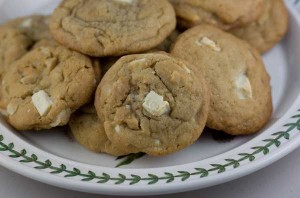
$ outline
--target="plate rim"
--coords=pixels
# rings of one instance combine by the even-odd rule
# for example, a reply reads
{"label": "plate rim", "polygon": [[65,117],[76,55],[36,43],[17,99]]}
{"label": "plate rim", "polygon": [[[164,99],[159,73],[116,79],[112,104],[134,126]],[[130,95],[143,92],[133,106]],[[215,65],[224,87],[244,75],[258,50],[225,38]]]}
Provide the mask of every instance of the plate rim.
{"label": "plate rim", "polygon": [[[9,130],[0,125],[0,165],[20,174],[38,181],[56,186],[79,191],[115,195],[149,195],[182,192],[202,188],[222,183],[247,175],[271,164],[296,149],[300,144],[300,108],[300,94],[298,94],[292,105],[277,122],[273,124],[269,130],[277,128],[264,136],[270,137],[266,139],[262,138],[263,134],[238,147],[211,158],[205,159],[206,162],[213,159],[220,162],[211,164],[209,166],[193,167],[199,163],[204,165],[203,160],[191,163],[173,166],[158,168],[136,169],[112,168],[90,165],[62,158],[46,152],[42,151],[19,138],[13,142],[13,134],[9,135]],[[295,7],[299,0],[287,0],[287,6],[291,14],[295,17],[296,21],[300,28],[300,19]],[[260,143],[266,142],[247,149],[248,151],[253,150],[253,153],[239,153],[242,147],[259,140]],[[234,152],[235,158],[225,159],[221,160],[216,158]],[[181,168],[185,167],[190,171],[179,169],[170,171],[169,169]],[[15,142],[24,142],[23,147],[15,143]],[[6,135],[3,131],[7,131]],[[41,153],[44,155],[37,155]]]}

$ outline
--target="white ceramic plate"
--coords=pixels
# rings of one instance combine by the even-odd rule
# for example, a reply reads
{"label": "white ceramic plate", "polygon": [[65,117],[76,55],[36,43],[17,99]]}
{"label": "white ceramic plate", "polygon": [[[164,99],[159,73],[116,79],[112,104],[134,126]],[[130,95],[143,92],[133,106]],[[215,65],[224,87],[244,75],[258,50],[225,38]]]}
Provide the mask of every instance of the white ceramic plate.
{"label": "white ceramic plate", "polygon": [[[172,193],[202,188],[218,184],[244,176],[268,165],[289,153],[300,145],[300,89],[300,35],[300,22],[297,9],[298,0],[287,0],[290,17],[289,31],[285,39],[271,51],[263,56],[272,80],[272,88],[274,107],[274,112],[270,123],[256,135],[244,137],[237,137],[230,141],[224,142],[215,141],[209,133],[205,134],[193,145],[184,150],[172,155],[157,158],[145,156],[122,168],[114,168],[121,161],[107,155],[90,153],[75,142],[69,140],[62,129],[57,129],[40,133],[29,132],[21,133],[14,130],[1,119],[0,128],[0,164],[16,172],[39,181],[61,187],[81,191],[103,194],[126,195],[144,195],[168,193]],[[50,13],[59,1],[55,0],[21,0],[0,1],[0,22],[17,16],[35,13]]]}

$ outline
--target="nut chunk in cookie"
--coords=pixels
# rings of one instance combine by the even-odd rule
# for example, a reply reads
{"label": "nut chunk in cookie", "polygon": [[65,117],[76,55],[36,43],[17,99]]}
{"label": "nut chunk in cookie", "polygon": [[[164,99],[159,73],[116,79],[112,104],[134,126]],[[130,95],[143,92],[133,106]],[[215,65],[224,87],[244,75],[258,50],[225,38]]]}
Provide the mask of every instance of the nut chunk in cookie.
{"label": "nut chunk in cookie", "polygon": [[144,52],[157,46],[167,38],[175,28],[176,24],[176,19],[174,10],[171,4],[166,0],[76,0],[64,0],[54,12],[50,21],[50,29],[53,36],[57,41],[70,48],[91,56],[103,57],[104,56],[114,56],[140,52]]}
{"label": "nut chunk in cookie", "polygon": [[41,129],[47,129],[58,126],[66,125],[69,120],[71,113],[84,104],[88,102],[95,88],[95,76],[93,68],[93,62],[89,57],[85,56],[61,46],[43,46],[35,49],[29,52],[20,59],[11,64],[11,68],[3,78],[3,82],[2,91],[7,111],[7,118],[9,123],[18,130]]}
{"label": "nut chunk in cookie", "polygon": [[113,143],[129,153],[144,152],[150,155],[164,155],[172,153],[182,149],[188,146],[198,139],[202,132],[208,116],[209,94],[204,78],[199,71],[189,64],[187,64],[176,58],[172,57],[167,54],[152,53],[146,54],[124,56],[116,62],[104,76],[96,91],[95,104],[99,118],[104,124],[105,130],[108,137]]}
{"label": "nut chunk in cookie", "polygon": [[201,25],[190,29],[179,36],[172,49],[171,53],[176,56],[196,65],[199,70],[202,71],[208,84],[211,89],[211,106],[207,123],[207,126],[216,130],[220,130],[233,135],[243,135],[258,132],[268,121],[272,113],[272,103],[270,83],[270,79],[259,53],[247,43],[228,33],[209,25]]}

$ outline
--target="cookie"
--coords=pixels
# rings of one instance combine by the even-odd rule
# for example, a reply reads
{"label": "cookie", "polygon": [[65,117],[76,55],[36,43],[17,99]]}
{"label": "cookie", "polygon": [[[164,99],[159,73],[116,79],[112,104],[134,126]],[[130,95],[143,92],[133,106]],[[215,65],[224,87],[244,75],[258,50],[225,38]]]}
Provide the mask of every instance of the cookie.
{"label": "cookie", "polygon": [[[171,47],[172,44],[176,39],[179,35],[180,34],[179,30],[175,29],[162,43],[153,49],[147,51],[142,53],[153,53],[163,51],[168,52]],[[101,69],[103,72],[104,75],[114,63],[115,65],[116,61],[121,57],[103,57],[105,58],[101,58]]]}
{"label": "cookie", "polygon": [[34,46],[33,44],[32,49],[35,49],[41,47],[49,46],[56,47],[56,46],[61,44],[57,43],[54,39],[50,38],[50,39],[45,38],[47,39],[42,39],[34,43]]}
{"label": "cookie", "polygon": [[99,118],[104,123],[104,127],[107,135],[110,140],[124,150],[130,153],[143,152],[153,156],[171,154],[188,146],[198,139],[205,125],[207,119],[209,102],[209,93],[205,82],[199,71],[189,64],[185,64],[184,62],[165,53],[150,53],[125,56],[118,60],[107,72],[104,76],[97,89],[95,99],[95,105]]}
{"label": "cookie", "polygon": [[261,53],[267,52],[269,50],[275,45],[283,38],[287,31],[288,25],[288,13],[283,0],[266,0],[266,6],[263,15],[256,21],[244,27],[236,28],[230,31],[232,33],[238,37],[243,39],[247,41]]}
{"label": "cookie", "polygon": [[91,56],[103,57],[104,56],[115,56],[146,51],[153,48],[163,42],[171,32],[175,29],[176,19],[174,11],[170,3],[166,0],[160,0],[159,3],[155,0],[68,0],[64,0],[54,12],[50,21],[50,29],[54,38],[59,42],[70,48]]}
{"label": "cookie", "polygon": [[41,15],[33,15],[31,16],[21,17],[7,22],[2,25],[0,29],[9,27],[18,29],[24,32],[24,34],[34,41],[35,42],[43,39],[47,39],[51,38],[51,35],[48,27],[49,21],[49,16]]}
{"label": "cookie", "polygon": [[[60,44],[56,42],[53,38],[48,39],[47,37],[46,39],[42,39],[37,42],[33,45],[32,49],[40,48],[41,47],[50,46],[54,47],[60,45]],[[93,67],[95,75],[96,80],[95,83],[96,84],[98,85],[102,77],[102,70],[100,65],[100,61],[99,60],[95,58],[91,58],[93,62]]]}
{"label": "cookie", "polygon": [[[26,53],[27,53],[29,47],[32,45],[33,41],[23,34],[23,32],[17,29],[11,28],[3,28],[1,29],[0,30],[0,86],[1,88],[2,84],[1,82],[3,77],[9,68],[11,63],[12,63],[20,58]],[[6,108],[3,100],[1,90],[0,93],[0,109]]]}
{"label": "cookie", "polygon": [[176,56],[196,65],[199,70],[202,71],[211,90],[211,101],[210,110],[207,123],[208,127],[213,129],[223,131],[229,134],[236,135],[240,135],[251,134],[259,131],[268,121],[272,113],[272,103],[270,83],[270,78],[266,70],[263,62],[258,52],[246,42],[232,35],[212,26],[206,25],[201,25],[190,29],[179,36],[172,49],[171,53]]}
{"label": "cookie", "polygon": [[69,124],[72,133],[75,139],[82,145],[86,148],[94,152],[105,153],[115,156],[120,156],[125,155],[130,153],[125,152],[114,146],[111,141],[107,138],[103,125],[98,118],[96,111],[93,105],[89,105],[89,112],[84,111],[84,112],[79,111],[73,114],[71,117]]}
{"label": "cookie", "polygon": [[45,39],[51,37],[48,27],[48,17],[41,15],[34,15],[32,16],[16,18],[5,23],[0,26],[0,56],[2,57],[0,61],[0,75],[3,76],[10,64],[21,57],[29,51],[33,44],[41,39]]}
{"label": "cookie", "polygon": [[[170,50],[171,46],[176,39],[179,35],[180,34],[179,30],[176,29],[159,45],[153,49],[149,50],[143,53],[153,53],[163,51],[167,52]],[[107,72],[112,65],[116,63],[116,61],[121,57],[103,57],[105,58],[101,58],[101,68],[103,75]]]}
{"label": "cookie", "polygon": [[178,21],[179,25],[183,27],[188,28],[192,27],[196,25],[204,24],[208,24],[213,25],[224,30],[228,30],[232,28],[244,25],[257,20],[263,11],[264,5],[264,0],[206,0],[169,0],[174,6]]}
{"label": "cookie", "polygon": [[24,54],[28,52],[28,48],[33,44],[32,40],[27,37],[23,32],[17,29],[11,28],[0,28],[0,76],[4,76],[3,75],[8,68],[10,64],[17,60],[24,55]]}
{"label": "cookie", "polygon": [[3,78],[2,89],[3,97],[5,101],[7,112],[7,120],[13,127],[19,130],[42,129],[48,129],[53,127],[65,125],[69,120],[70,114],[84,104],[88,102],[95,88],[95,76],[93,68],[93,61],[88,57],[68,49],[62,46],[45,46],[34,49],[12,64],[10,69]]}

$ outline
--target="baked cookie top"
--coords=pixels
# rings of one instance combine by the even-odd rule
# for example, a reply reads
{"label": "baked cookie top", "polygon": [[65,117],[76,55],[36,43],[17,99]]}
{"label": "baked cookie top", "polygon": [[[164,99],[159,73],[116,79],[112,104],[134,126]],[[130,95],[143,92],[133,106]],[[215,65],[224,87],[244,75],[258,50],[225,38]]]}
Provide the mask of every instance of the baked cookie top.
{"label": "baked cookie top", "polygon": [[2,28],[6,28],[10,27],[11,28],[15,28],[20,30],[27,36],[35,42],[40,40],[43,39],[50,39],[51,35],[48,27],[49,25],[49,16],[43,15],[32,15],[30,16],[20,17],[9,21],[5,23],[0,27],[0,32]]}
{"label": "baked cookie top", "polygon": [[145,51],[158,45],[175,29],[176,19],[174,11],[170,3],[166,0],[78,0],[64,0],[54,12],[50,21],[50,29],[55,39],[59,42],[73,49],[88,55],[101,57],[106,56],[114,56]]}
{"label": "baked cookie top", "polygon": [[208,24],[213,25],[225,30],[231,29],[233,27],[244,25],[256,20],[262,14],[264,5],[264,0],[201,0],[169,0],[173,5],[175,9],[179,24],[184,27],[188,28],[196,25],[203,24]]}
{"label": "baked cookie top", "polygon": [[29,52],[20,59],[16,61],[11,65],[11,69],[7,72],[3,79],[3,83],[2,91],[4,100],[6,105],[8,122],[14,127],[19,130],[37,129],[46,129],[67,124],[71,113],[87,102],[90,98],[94,90],[96,81],[93,66],[92,60],[88,57],[61,46],[42,46]]}
{"label": "baked cookie top", "polygon": [[231,33],[247,41],[260,52],[263,53],[269,50],[283,38],[287,31],[288,25],[288,13],[283,0],[265,0],[266,5],[263,13],[260,18],[256,21],[246,26],[238,28],[231,30]]}
{"label": "baked cookie top", "polygon": [[38,41],[42,39],[50,38],[51,36],[48,27],[48,16],[38,15],[31,15],[33,16],[22,17],[11,20],[5,23],[0,26],[0,76],[3,76],[11,63],[20,58],[29,51],[33,44]]}
{"label": "baked cookie top", "polygon": [[104,124],[105,130],[110,140],[124,150],[134,153],[137,152],[144,152],[150,155],[165,155],[180,150],[193,143],[201,134],[207,120],[209,101],[209,94],[204,79],[199,71],[195,70],[190,64],[186,64],[180,60],[172,57],[165,53],[153,53],[151,54],[144,54],[124,56],[115,63],[106,73],[96,91],[95,106],[99,117]]}
{"label": "baked cookie top", "polygon": [[[2,85],[2,79],[5,74],[10,67],[10,64],[22,57],[22,56],[28,52],[28,48],[33,44],[33,41],[26,36],[23,32],[17,29],[13,28],[0,28],[0,89]],[[3,98],[1,91],[0,92],[0,109],[6,108],[4,103]]]}
{"label": "baked cookie top", "polygon": [[33,41],[26,36],[23,32],[17,29],[13,28],[0,28],[0,76],[2,76],[6,71],[11,63],[23,56],[24,54],[28,52],[28,48],[33,44]]}
{"label": "baked cookie top", "polygon": [[268,121],[272,113],[272,104],[270,82],[270,78],[266,70],[263,62],[258,52],[244,41],[239,39],[232,35],[212,26],[206,25],[201,25],[190,29],[179,36],[171,51],[172,54],[196,65],[199,70],[203,72],[205,78],[211,89],[211,103],[207,126],[213,129],[225,131],[227,133],[234,135],[250,134],[259,131]]}
{"label": "baked cookie top", "polygon": [[[44,38],[46,39],[42,39],[35,43],[32,47],[32,49],[35,49],[40,47],[51,46],[55,47],[56,46],[60,45],[60,44],[56,42],[53,38]],[[100,60],[97,58],[91,58],[91,59],[93,62],[93,67],[95,75],[96,80],[96,84],[98,84],[100,81],[102,77],[102,65],[100,65]]]}
{"label": "baked cookie top", "polygon": [[72,133],[75,139],[82,145],[88,149],[95,152],[100,152],[105,153],[116,156],[120,156],[130,154],[118,148],[108,139],[104,129],[103,125],[98,118],[96,111],[93,105],[89,105],[90,107],[88,112],[86,107],[83,111],[78,111],[72,115],[69,124]]}

